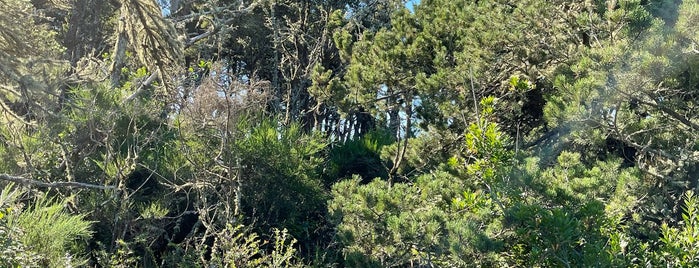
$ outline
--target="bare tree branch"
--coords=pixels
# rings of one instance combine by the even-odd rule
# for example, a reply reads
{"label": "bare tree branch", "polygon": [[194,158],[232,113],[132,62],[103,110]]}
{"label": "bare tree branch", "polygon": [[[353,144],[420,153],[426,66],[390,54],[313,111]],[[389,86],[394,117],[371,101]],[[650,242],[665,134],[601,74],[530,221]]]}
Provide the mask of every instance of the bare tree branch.
{"label": "bare tree branch", "polygon": [[151,84],[159,74],[159,70],[156,70],[148,77],[142,82],[138,84],[140,84],[136,91],[135,91],[130,95],[126,98],[124,99],[123,103],[126,103],[131,101],[134,99],[144,91],[145,91],[145,88]]}
{"label": "bare tree branch", "polygon": [[694,123],[688,118],[669,108],[655,100],[653,102],[647,101],[640,99],[636,99],[639,103],[647,105],[657,109],[665,113],[674,119],[689,127],[695,131],[699,131],[699,124]]}
{"label": "bare tree branch", "polygon": [[57,188],[83,188],[105,190],[113,190],[117,188],[114,186],[106,186],[98,185],[76,182],[51,182],[49,183],[17,176],[13,176],[5,174],[0,174],[0,180],[8,181],[28,185],[32,185],[40,187]]}
{"label": "bare tree branch", "polygon": [[221,31],[223,27],[228,26],[240,16],[251,13],[262,1],[254,1],[245,7],[235,7],[235,4],[231,4],[226,6],[212,8],[212,10],[199,13],[194,13],[174,19],[173,22],[176,23],[192,20],[196,18],[208,15],[212,15],[215,17],[227,17],[229,18],[221,21],[211,21],[213,25],[205,32],[184,40],[184,48],[187,48],[193,45],[197,42]]}

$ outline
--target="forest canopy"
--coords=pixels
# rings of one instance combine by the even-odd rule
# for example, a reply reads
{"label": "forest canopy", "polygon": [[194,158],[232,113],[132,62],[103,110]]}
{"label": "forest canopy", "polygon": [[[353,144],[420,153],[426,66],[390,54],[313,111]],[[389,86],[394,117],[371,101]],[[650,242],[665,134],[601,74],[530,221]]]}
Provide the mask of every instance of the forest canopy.
{"label": "forest canopy", "polygon": [[0,0],[0,267],[614,267],[699,267],[699,3],[695,0],[428,0],[416,1],[394,0]]}

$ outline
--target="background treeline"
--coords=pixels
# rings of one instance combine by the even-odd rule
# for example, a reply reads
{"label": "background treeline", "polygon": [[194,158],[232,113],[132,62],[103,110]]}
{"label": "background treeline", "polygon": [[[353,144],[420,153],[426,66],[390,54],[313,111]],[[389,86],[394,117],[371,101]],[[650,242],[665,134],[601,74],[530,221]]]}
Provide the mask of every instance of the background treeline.
{"label": "background treeline", "polygon": [[699,3],[695,0],[488,0],[423,0],[413,5],[399,0],[0,0],[0,190],[0,267],[481,267],[699,267],[699,144]]}

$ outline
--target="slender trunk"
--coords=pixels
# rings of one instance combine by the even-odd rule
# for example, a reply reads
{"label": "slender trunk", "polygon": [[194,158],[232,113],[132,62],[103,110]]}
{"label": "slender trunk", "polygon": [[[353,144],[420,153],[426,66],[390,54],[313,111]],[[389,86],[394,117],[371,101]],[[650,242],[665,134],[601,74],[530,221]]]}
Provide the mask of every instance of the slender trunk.
{"label": "slender trunk", "polygon": [[400,133],[400,126],[401,122],[399,116],[399,111],[400,107],[398,101],[399,96],[392,96],[394,93],[392,87],[388,87],[387,91],[387,95],[390,96],[387,100],[388,112],[389,120],[388,124],[388,128],[390,132],[397,140],[401,140]]}
{"label": "slender trunk", "polygon": [[287,89],[286,96],[284,100],[286,103],[285,113],[284,122],[285,124],[289,124],[291,121],[291,112],[293,107],[292,106],[292,95],[293,87],[291,86],[287,86]]}
{"label": "slender trunk", "polygon": [[362,108],[360,108],[355,114],[355,115],[357,122],[357,126],[358,134],[361,136],[374,129],[375,125],[374,118],[367,112]]}
{"label": "slender trunk", "polygon": [[349,121],[349,125],[347,131],[347,140],[351,139],[355,137],[354,133],[355,127],[356,117],[353,116]]}
{"label": "slender trunk", "polygon": [[121,12],[121,16],[118,23],[118,34],[113,54],[113,59],[112,63],[110,67],[110,76],[111,86],[114,88],[119,87],[119,83],[121,75],[121,70],[124,65],[126,55],[127,39],[125,27],[124,22],[125,16],[127,16],[127,10],[122,5]]}
{"label": "slender trunk", "polygon": [[[407,96],[404,110],[406,118],[405,132],[402,138],[399,132],[399,137],[397,141],[398,148],[394,160],[394,164],[389,173],[389,183],[393,182],[392,181],[392,176],[398,169],[404,159],[412,132],[411,129],[412,125],[411,121],[412,113],[412,100],[410,96]],[[403,143],[401,147],[401,137]]]}
{"label": "slender trunk", "polygon": [[271,9],[271,14],[273,37],[273,48],[274,66],[272,72],[272,90],[275,96],[272,101],[272,106],[271,112],[276,114],[279,109],[281,104],[280,102],[282,94],[279,78],[280,56],[279,57],[280,41],[279,28],[278,23],[276,18],[276,14],[275,10],[276,0],[272,2],[270,7]]}

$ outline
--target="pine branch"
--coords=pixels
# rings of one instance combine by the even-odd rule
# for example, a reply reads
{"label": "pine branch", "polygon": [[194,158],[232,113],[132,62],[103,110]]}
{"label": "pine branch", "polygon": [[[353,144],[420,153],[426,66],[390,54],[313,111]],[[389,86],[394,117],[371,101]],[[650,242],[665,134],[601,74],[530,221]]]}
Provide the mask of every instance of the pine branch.
{"label": "pine branch", "polygon": [[113,190],[117,188],[114,186],[106,186],[98,185],[76,182],[49,182],[49,183],[17,176],[13,176],[5,174],[0,174],[0,180],[8,181],[26,185],[31,185],[40,187],[55,188],[83,188],[105,190]]}

